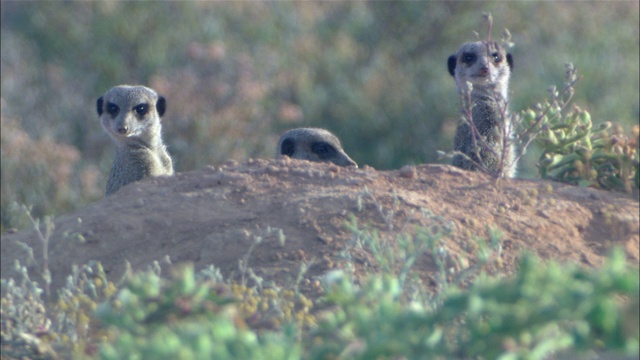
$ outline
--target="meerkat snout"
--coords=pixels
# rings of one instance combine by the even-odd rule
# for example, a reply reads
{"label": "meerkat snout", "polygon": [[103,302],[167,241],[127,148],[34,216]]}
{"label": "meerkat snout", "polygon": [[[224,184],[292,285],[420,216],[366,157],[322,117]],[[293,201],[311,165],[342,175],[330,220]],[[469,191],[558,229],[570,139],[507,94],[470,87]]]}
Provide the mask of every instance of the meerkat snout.
{"label": "meerkat snout", "polygon": [[317,162],[331,162],[340,166],[352,166],[357,167],[356,162],[351,159],[343,149],[338,138],[327,130],[316,128],[299,128],[285,132],[280,138],[276,152],[276,158],[283,156],[288,156],[292,158],[301,159]]}

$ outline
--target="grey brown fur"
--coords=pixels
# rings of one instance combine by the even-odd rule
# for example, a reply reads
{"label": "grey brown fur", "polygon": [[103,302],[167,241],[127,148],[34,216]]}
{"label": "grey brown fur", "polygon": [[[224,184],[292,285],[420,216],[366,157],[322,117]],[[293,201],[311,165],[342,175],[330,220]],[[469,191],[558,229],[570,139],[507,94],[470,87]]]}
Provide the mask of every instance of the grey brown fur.
{"label": "grey brown fur", "polygon": [[286,132],[281,136],[277,146],[276,158],[287,155],[292,158],[301,159],[318,162],[331,162],[340,166],[357,166],[356,162],[351,159],[343,149],[339,140],[335,135],[326,130],[318,128],[297,128]]}
{"label": "grey brown fur", "polygon": [[106,195],[110,195],[126,184],[141,180],[147,177],[174,174],[173,163],[162,140],[160,118],[165,113],[166,101],[153,90],[143,86],[120,85],[112,88],[97,100],[97,110],[103,129],[111,138],[115,146],[116,154],[106,187]]}
{"label": "grey brown fur", "polygon": [[[513,58],[497,42],[483,41],[464,43],[456,53],[448,58],[448,67],[450,74],[454,76],[459,94],[462,100],[458,126],[454,138],[454,149],[468,156],[470,160],[461,155],[455,155],[451,164],[464,169],[477,170],[475,162],[484,164],[489,171],[495,174],[500,173],[500,165],[503,159],[503,144],[507,142],[507,147],[504,152],[504,158],[502,176],[507,177],[514,177],[516,172],[515,157],[515,149],[513,143],[513,132],[511,118],[507,108],[509,79],[513,68]],[[471,109],[471,117],[479,134],[474,135],[472,127],[468,123],[468,109]],[[479,149],[479,159],[475,149]]]}

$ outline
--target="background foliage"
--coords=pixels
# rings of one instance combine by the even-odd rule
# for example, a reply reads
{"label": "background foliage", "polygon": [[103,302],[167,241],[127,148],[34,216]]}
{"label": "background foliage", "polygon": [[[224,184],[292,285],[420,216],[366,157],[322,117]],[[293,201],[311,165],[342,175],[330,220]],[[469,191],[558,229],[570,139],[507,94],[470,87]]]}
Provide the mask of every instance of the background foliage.
{"label": "background foliage", "polygon": [[[278,135],[287,128],[303,126],[325,127],[337,134],[354,161],[381,169],[393,169],[404,165],[437,162],[436,150],[450,150],[459,103],[454,84],[446,70],[445,61],[463,42],[475,40],[474,29],[484,37],[483,10],[493,13],[496,40],[505,27],[513,34],[515,70],[511,83],[513,111],[520,111],[545,99],[549,85],[561,85],[565,62],[573,62],[582,77],[573,100],[592,115],[594,125],[612,120],[629,132],[639,119],[639,2],[532,2],[501,4],[490,2],[390,2],[346,1],[318,2],[69,2],[3,2],[1,10],[2,227],[17,226],[6,209],[12,201],[33,205],[34,216],[64,213],[101,197],[113,155],[108,137],[100,129],[94,101],[112,86],[125,83],[149,85],[168,98],[168,111],[164,119],[164,133],[178,171],[187,171],[233,159],[241,161],[251,157],[272,157]],[[531,150],[521,162],[521,176],[535,175],[536,152]]]}

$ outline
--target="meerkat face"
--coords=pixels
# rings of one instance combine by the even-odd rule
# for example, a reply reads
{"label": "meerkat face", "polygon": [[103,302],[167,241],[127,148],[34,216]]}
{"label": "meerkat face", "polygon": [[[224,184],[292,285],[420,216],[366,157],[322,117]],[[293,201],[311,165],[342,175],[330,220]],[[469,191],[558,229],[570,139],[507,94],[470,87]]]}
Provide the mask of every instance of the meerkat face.
{"label": "meerkat face", "polygon": [[151,89],[143,86],[135,86],[121,85],[111,89],[97,100],[97,109],[103,129],[112,137],[117,144],[129,140],[142,142],[148,145],[159,131],[156,127],[160,127],[160,117],[164,114],[166,107],[166,100]]}
{"label": "meerkat face", "polygon": [[344,151],[338,139],[332,134],[324,129],[308,128],[301,128],[299,129],[289,130],[282,135],[278,144],[278,148],[275,157],[288,156],[292,158],[301,159],[318,162],[331,162],[340,166],[353,166],[357,167],[357,165]]}
{"label": "meerkat face", "polygon": [[475,86],[490,85],[494,85],[509,77],[513,66],[513,58],[497,42],[479,41],[463,44],[456,54],[450,56],[448,60],[448,69],[451,75],[455,77],[457,83],[465,82],[469,82]]}

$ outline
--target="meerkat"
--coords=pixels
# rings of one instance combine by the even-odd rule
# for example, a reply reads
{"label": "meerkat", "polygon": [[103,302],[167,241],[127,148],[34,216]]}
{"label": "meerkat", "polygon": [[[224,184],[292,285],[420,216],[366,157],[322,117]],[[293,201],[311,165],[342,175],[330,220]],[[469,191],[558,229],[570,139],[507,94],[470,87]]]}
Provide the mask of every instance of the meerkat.
{"label": "meerkat", "polygon": [[[501,161],[503,165],[502,173],[503,177],[514,177],[516,172],[514,160],[515,156],[511,118],[507,108],[509,79],[513,68],[513,57],[502,48],[498,43],[489,41],[478,41],[463,44],[456,53],[448,58],[448,71],[455,79],[457,89],[462,101],[458,124],[454,139],[454,149],[466,155],[469,159],[459,154],[454,156],[451,164],[464,169],[477,170],[476,162],[482,164],[491,172],[499,173]],[[469,108],[477,133],[468,123]]]}
{"label": "meerkat", "polygon": [[318,162],[331,162],[340,166],[359,166],[346,153],[343,149],[339,139],[329,131],[318,128],[297,128],[285,132],[281,136],[277,146],[276,157],[288,156],[292,158],[301,159]]}
{"label": "meerkat", "polygon": [[97,100],[97,110],[103,130],[110,136],[115,146],[116,154],[108,179],[106,189],[106,195],[110,195],[126,184],[141,180],[147,177],[174,174],[173,162],[162,139],[160,118],[164,114],[166,107],[166,100],[152,89],[142,86],[121,85],[112,88]]}

